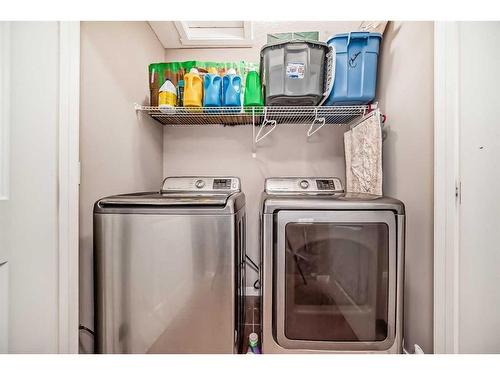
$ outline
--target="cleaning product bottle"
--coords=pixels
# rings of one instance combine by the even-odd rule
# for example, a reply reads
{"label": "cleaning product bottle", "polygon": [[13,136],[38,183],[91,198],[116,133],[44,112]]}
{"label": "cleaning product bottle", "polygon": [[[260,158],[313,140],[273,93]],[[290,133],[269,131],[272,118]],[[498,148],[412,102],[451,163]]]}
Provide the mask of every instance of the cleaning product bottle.
{"label": "cleaning product bottle", "polygon": [[261,354],[258,345],[258,337],[257,333],[253,332],[249,334],[249,346],[254,354]]}
{"label": "cleaning product bottle", "polygon": [[235,69],[229,69],[223,78],[223,97],[222,102],[223,106],[228,107],[241,107],[241,76],[237,75]]}
{"label": "cleaning product bottle", "polygon": [[175,87],[171,81],[167,79],[159,89],[158,104],[159,108],[172,108],[176,106],[177,100],[176,90]]}
{"label": "cleaning product bottle", "polygon": [[182,79],[178,81],[177,90],[177,105],[178,107],[182,107],[183,106],[184,98],[184,79],[183,81]]}
{"label": "cleaning product bottle", "polygon": [[222,104],[222,79],[215,68],[208,68],[208,74],[205,74],[204,79],[204,86],[203,107],[220,107]]}
{"label": "cleaning product bottle", "polygon": [[245,88],[244,97],[244,107],[262,107],[264,104],[261,83],[259,75],[256,70],[252,70],[247,73]]}
{"label": "cleaning product bottle", "polygon": [[203,86],[202,79],[197,69],[195,68],[191,68],[190,72],[184,75],[184,107],[202,107],[203,90]]}

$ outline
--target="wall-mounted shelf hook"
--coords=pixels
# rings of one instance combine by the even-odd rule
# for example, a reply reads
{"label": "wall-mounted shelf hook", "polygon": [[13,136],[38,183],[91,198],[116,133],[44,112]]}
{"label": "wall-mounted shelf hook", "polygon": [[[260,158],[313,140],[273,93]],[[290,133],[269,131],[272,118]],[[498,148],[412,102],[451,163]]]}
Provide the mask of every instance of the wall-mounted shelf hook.
{"label": "wall-mounted shelf hook", "polygon": [[[261,141],[266,137],[274,130],[275,130],[277,125],[277,121],[275,120],[271,120],[267,118],[267,108],[264,108],[264,117],[263,121],[259,127],[259,131],[258,131],[256,136],[255,137],[255,143],[257,143]],[[267,131],[262,134],[261,134],[267,125],[271,126]]]}
{"label": "wall-mounted shelf hook", "polygon": [[[318,117],[318,110],[319,109],[315,108],[315,117],[310,126],[307,133],[307,136],[310,137],[315,133],[321,129],[326,123],[326,121],[325,117]],[[320,125],[315,128],[314,128],[316,124],[318,124]]]}

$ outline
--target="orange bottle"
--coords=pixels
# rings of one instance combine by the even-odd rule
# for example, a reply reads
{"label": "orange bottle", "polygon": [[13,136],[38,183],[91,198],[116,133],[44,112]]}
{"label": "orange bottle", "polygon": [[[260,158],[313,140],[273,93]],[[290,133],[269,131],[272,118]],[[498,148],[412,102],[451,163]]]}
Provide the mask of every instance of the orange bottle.
{"label": "orange bottle", "polygon": [[203,91],[203,81],[197,69],[195,68],[191,68],[190,72],[184,75],[184,107],[202,107]]}

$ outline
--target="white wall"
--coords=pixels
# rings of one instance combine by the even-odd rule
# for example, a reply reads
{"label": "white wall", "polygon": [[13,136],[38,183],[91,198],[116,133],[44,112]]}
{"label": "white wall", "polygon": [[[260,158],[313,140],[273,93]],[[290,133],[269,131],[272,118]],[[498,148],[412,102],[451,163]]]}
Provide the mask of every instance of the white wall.
{"label": "white wall", "polygon": [[0,201],[0,246],[6,254],[9,266],[8,347],[10,353],[56,353],[58,349],[58,265],[57,220],[58,136],[59,30],[57,22],[11,22],[10,91],[10,200]]}
{"label": "white wall", "polygon": [[387,137],[383,145],[384,194],[400,199],[405,203],[407,218],[405,294],[405,345],[411,351],[414,343],[418,344],[427,352],[432,352],[433,322],[433,136],[434,132],[433,115],[433,22],[390,22],[384,34],[379,71],[378,95],[382,111],[388,115]]}
{"label": "white wall", "polygon": [[[159,189],[162,177],[162,128],[145,116],[137,116],[134,110],[134,103],[149,104],[148,66],[151,62],[163,60],[164,50],[149,26],[146,22],[81,22],[81,74],[80,141],[81,174],[80,197],[80,322],[89,328],[93,328],[93,256],[92,212],[94,202],[104,196],[130,192]],[[80,335],[80,351],[85,352],[92,352],[92,339],[83,331]]]}

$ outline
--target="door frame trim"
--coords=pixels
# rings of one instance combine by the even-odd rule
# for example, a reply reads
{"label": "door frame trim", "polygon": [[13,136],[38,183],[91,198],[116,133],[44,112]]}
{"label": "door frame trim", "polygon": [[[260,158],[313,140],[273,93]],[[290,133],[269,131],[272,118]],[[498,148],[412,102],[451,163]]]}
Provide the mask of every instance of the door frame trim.
{"label": "door frame trim", "polygon": [[10,21],[1,21],[0,24],[0,200],[9,200],[10,174]]}
{"label": "door frame trim", "polygon": [[459,148],[460,104],[459,99],[460,81],[460,35],[458,22],[435,22],[434,31],[434,353],[459,353],[459,248],[460,168]]}
{"label": "door frame trim", "polygon": [[58,166],[58,234],[59,278],[58,292],[59,296],[59,321],[58,349],[59,353],[78,353],[79,321],[79,187],[80,180],[79,145],[79,112],[80,90],[80,22],[59,22],[59,119],[58,127],[59,143]]}

